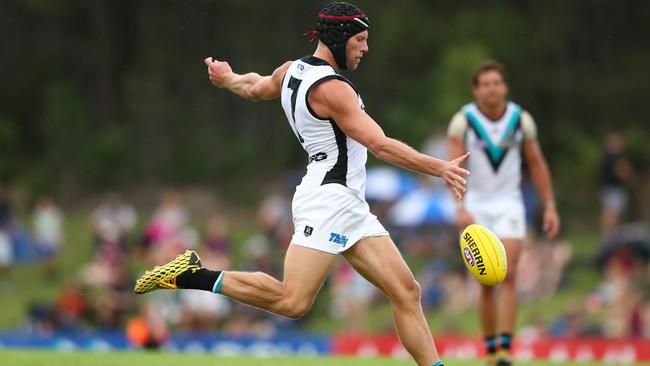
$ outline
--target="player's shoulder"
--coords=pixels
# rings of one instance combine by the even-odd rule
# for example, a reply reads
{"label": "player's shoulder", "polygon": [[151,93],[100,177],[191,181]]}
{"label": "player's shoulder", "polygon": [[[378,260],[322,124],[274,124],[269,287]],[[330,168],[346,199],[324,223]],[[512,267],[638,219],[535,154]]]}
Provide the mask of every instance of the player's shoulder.
{"label": "player's shoulder", "polygon": [[464,106],[458,111],[453,115],[450,121],[447,132],[448,137],[452,137],[460,139],[464,139],[463,138],[468,128],[468,123],[465,108],[468,105]]}
{"label": "player's shoulder", "polygon": [[354,88],[344,79],[340,78],[338,74],[334,74],[329,76],[321,78],[311,83],[305,92],[306,102],[312,113],[316,117],[320,119],[327,119],[334,113],[353,110],[358,106],[358,94]]}
{"label": "player's shoulder", "polygon": [[508,106],[519,113],[522,119],[533,119],[533,118],[530,112],[517,103],[512,101],[508,101]]}
{"label": "player's shoulder", "polygon": [[521,112],[521,117],[522,121],[526,121],[526,123],[536,123],[533,121],[535,121],[531,113],[528,111],[524,109],[522,109]]}
{"label": "player's shoulder", "polygon": [[470,111],[473,106],[473,103],[468,103],[464,105],[461,108],[453,114],[451,119],[450,121],[450,125],[458,124],[462,124],[465,123],[465,125],[467,120],[466,115],[468,111]]}
{"label": "player's shoulder", "polygon": [[516,108],[520,115],[520,120],[521,124],[526,125],[530,125],[535,126],[535,121],[531,113],[527,110],[520,106],[520,105],[513,102],[509,102],[514,106],[512,107]]}
{"label": "player's shoulder", "polygon": [[310,98],[324,98],[331,99],[337,97],[346,97],[353,93],[358,95],[357,91],[354,87],[352,83],[340,74],[334,73],[336,74],[327,75],[320,78],[313,82],[308,91]]}
{"label": "player's shoulder", "polygon": [[524,133],[525,141],[533,141],[537,139],[537,133],[538,135],[536,123],[531,113],[519,105],[513,102],[510,102],[513,106],[517,108],[520,114],[520,125]]}

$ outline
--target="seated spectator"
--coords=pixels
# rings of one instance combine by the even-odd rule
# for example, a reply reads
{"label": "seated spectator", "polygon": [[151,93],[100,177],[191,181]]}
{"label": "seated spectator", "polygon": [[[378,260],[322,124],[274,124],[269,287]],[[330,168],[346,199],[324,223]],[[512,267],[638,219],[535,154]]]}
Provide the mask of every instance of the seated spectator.
{"label": "seated spectator", "polygon": [[231,309],[231,302],[221,296],[216,296],[210,292],[190,290],[179,293],[182,318],[180,324],[181,329],[185,330],[202,331],[212,331],[217,330],[221,323],[228,319]]}
{"label": "seated spectator", "polygon": [[8,281],[9,271],[13,262],[13,245],[10,238],[9,234],[6,229],[0,228],[0,286],[3,290],[6,289],[8,290],[10,286]]}
{"label": "seated spectator", "polygon": [[67,282],[65,286],[59,294],[57,301],[57,309],[58,326],[70,329],[74,329],[79,328],[81,322],[88,314],[90,305],[89,300],[86,296],[87,293],[79,282],[72,280]]}
{"label": "seated spectator", "polygon": [[137,214],[133,207],[122,201],[121,197],[114,193],[109,193],[100,206],[96,208],[91,217],[91,227],[97,246],[104,242],[110,242],[125,246],[128,236],[134,228],[137,220]]}
{"label": "seated spectator", "polygon": [[601,163],[601,170],[600,174],[601,188],[600,196],[601,204],[601,229],[604,234],[610,234],[617,228],[628,206],[628,198],[627,187],[634,175],[634,170],[626,154],[626,140],[624,135],[620,132],[613,132],[608,134],[605,140]]}
{"label": "seated spectator", "polygon": [[12,216],[8,193],[6,189],[0,184],[0,286],[4,289],[9,289],[9,284],[8,279],[9,271],[14,259],[13,246],[11,235]]}
{"label": "seated spectator", "polygon": [[145,229],[145,244],[147,260],[151,263],[159,263],[168,261],[186,249],[194,247],[200,243],[198,231],[189,225],[189,221],[190,217],[189,212],[180,194],[174,191],[167,191],[163,193],[159,206],[155,210]]}
{"label": "seated spectator", "polygon": [[131,345],[147,349],[157,349],[167,341],[170,336],[170,332],[164,321],[158,316],[156,307],[149,305],[145,305],[141,311],[142,315],[132,319],[128,323],[126,327],[126,333],[127,339]]}
{"label": "seated spectator", "polygon": [[549,242],[544,241],[534,244],[529,240],[525,240],[522,247],[521,258],[517,269],[518,273],[517,277],[519,282],[518,289],[521,296],[529,301],[533,301],[542,297],[553,296],[556,292],[572,256],[572,252],[571,245],[567,242],[563,241]]}
{"label": "seated spectator", "polygon": [[444,300],[445,291],[444,286],[444,280],[448,273],[446,260],[440,258],[436,258],[429,261],[423,271],[417,274],[418,282],[420,283],[422,294],[422,301],[423,307],[427,309],[436,308],[441,305]]}
{"label": "seated spectator", "polygon": [[55,260],[60,250],[64,238],[63,229],[63,216],[60,210],[50,198],[44,197],[39,200],[33,214],[33,242],[38,254],[44,261],[46,278],[53,279],[56,277],[56,264]]}
{"label": "seated spectator", "polygon": [[331,286],[332,302],[330,306],[330,315],[336,318],[344,320],[347,331],[356,332],[361,332],[364,328],[367,314],[373,299],[377,293],[376,288],[355,271],[349,263],[345,262],[341,262],[340,266],[335,270],[332,277]]}
{"label": "seated spectator", "polygon": [[150,246],[154,246],[159,245],[168,239],[178,234],[185,226],[189,220],[189,213],[183,202],[180,193],[173,191],[165,191],[161,197],[159,206],[155,209],[153,214],[147,225],[146,232],[147,240]]}
{"label": "seated spectator", "polygon": [[207,222],[205,243],[208,250],[206,253],[201,253],[205,263],[208,252],[211,257],[210,259],[214,264],[213,268],[221,268],[226,269],[230,268],[230,246],[231,246],[228,229],[228,223],[224,217],[215,215],[209,218]]}

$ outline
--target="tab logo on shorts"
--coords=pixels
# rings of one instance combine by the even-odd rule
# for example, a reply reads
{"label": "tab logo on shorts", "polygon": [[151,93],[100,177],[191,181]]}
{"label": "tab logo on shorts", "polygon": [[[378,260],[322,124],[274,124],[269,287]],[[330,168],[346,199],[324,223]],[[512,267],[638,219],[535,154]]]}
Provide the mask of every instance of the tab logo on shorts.
{"label": "tab logo on shorts", "polygon": [[343,247],[345,247],[347,243],[348,239],[345,235],[343,235],[335,233],[330,233],[330,237],[329,242],[331,242],[339,245]]}
{"label": "tab logo on shorts", "polygon": [[308,236],[312,235],[313,231],[313,228],[309,226],[305,226],[304,233],[304,234],[307,238]]}

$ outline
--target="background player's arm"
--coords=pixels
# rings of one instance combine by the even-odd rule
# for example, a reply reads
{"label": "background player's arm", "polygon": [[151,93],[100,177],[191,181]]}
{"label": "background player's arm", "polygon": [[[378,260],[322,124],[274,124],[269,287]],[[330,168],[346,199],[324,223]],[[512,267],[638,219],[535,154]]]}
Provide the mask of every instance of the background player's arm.
{"label": "background player's arm", "polygon": [[459,139],[455,137],[449,137],[448,140],[448,158],[451,159],[455,159],[465,154],[466,150],[463,142]]}
{"label": "background player's arm", "polygon": [[203,60],[207,66],[210,80],[214,86],[221,88],[227,88],[232,92],[246,99],[254,101],[261,100],[270,100],[279,97],[281,89],[282,79],[292,61],[288,61],[279,67],[269,76],[262,76],[256,73],[238,74],[234,73],[228,63],[224,61],[214,61],[210,57]]}
{"label": "background player's arm", "polygon": [[462,199],[462,194],[466,191],[465,186],[466,182],[464,178],[470,172],[458,166],[470,155],[465,155],[453,161],[447,161],[434,158],[418,152],[404,143],[386,136],[380,126],[358,106],[358,97],[355,91],[345,82],[338,80],[331,80],[320,85],[310,93],[309,100],[310,106],[318,115],[335,120],[339,128],[348,136],[365,146],[378,158],[393,164],[421,173],[434,176],[438,176],[444,179],[448,187],[458,199]]}
{"label": "background player's arm", "polygon": [[549,238],[555,238],[559,232],[560,224],[560,220],[556,210],[552,183],[549,169],[538,142],[535,140],[530,141],[526,141],[523,146],[524,154],[529,166],[532,178],[544,203],[545,207],[543,228]]}

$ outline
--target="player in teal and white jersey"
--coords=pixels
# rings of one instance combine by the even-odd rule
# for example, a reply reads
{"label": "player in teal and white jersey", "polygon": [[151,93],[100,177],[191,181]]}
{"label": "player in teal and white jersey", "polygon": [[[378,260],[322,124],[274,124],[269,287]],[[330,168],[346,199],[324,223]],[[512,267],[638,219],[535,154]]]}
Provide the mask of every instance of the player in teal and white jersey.
{"label": "player in teal and white jersey", "polygon": [[508,273],[499,293],[498,306],[495,287],[481,286],[479,313],[488,356],[488,364],[503,366],[511,365],[510,348],[515,324],[517,307],[516,270],[526,229],[525,212],[520,184],[522,176],[522,159],[526,160],[533,179],[545,206],[543,222],[544,230],[549,238],[553,238],[559,233],[560,221],[556,209],[550,173],[537,140],[537,129],[532,116],[518,105],[507,100],[508,88],[505,70],[501,64],[493,61],[486,61],[479,66],[473,75],[472,86],[475,102],[466,105],[453,116],[448,129],[449,159],[455,158],[469,152],[473,155],[466,167],[473,173],[468,179],[468,191],[464,201],[458,201],[458,225],[461,230],[473,223],[481,224],[492,230],[502,241],[506,250],[508,265]]}

